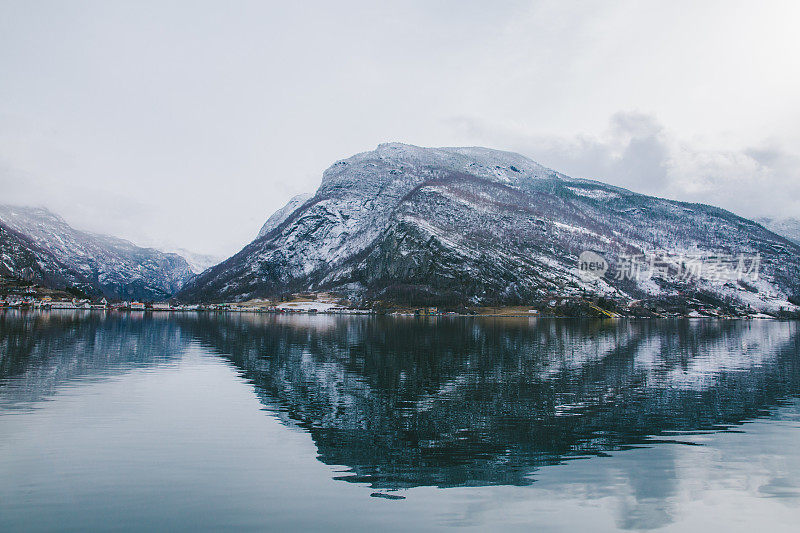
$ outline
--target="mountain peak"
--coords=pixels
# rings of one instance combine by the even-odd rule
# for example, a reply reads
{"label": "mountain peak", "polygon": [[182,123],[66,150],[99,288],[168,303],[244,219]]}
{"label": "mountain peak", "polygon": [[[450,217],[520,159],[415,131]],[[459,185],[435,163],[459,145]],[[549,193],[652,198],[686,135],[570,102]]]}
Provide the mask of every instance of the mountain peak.
{"label": "mountain peak", "polygon": [[335,163],[323,173],[322,188],[374,188],[381,189],[390,183],[399,181],[412,188],[425,181],[451,175],[460,174],[515,187],[524,187],[527,182],[544,179],[557,180],[570,178],[541,165],[526,157],[516,153],[480,147],[453,147],[431,148],[394,142],[380,144],[375,150],[359,153]]}

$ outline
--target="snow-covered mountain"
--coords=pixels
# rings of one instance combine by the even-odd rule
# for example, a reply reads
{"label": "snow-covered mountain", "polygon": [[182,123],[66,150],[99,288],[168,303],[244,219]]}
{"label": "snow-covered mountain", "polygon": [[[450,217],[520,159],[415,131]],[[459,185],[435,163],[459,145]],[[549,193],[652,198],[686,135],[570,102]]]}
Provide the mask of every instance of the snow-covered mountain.
{"label": "snow-covered mountain", "polygon": [[210,254],[204,254],[191,251],[184,248],[175,247],[171,248],[166,248],[162,247],[158,248],[165,253],[171,253],[179,255],[186,260],[191,270],[195,274],[199,274],[206,270],[219,263],[225,258],[222,256],[218,256]]}
{"label": "snow-covered mountain", "polygon": [[71,227],[59,216],[43,208],[37,208],[0,205],[0,261],[3,274],[30,277],[56,288],[67,286],[79,288],[85,292],[117,299],[136,299],[153,300],[167,298],[179,290],[193,275],[187,261],[177,254],[166,253],[150,248],[141,248],[127,241],[110,236],[80,231]]}
{"label": "snow-covered mountain", "polygon": [[[594,294],[631,299],[702,292],[736,304],[766,310],[792,308],[800,293],[800,247],[754,223],[719,208],[650,197],[594,181],[572,178],[544,167],[518,154],[482,148],[424,148],[391,142],[336,163],[324,172],[321,185],[313,196],[296,198],[269,219],[256,240],[232,257],[189,282],[178,296],[186,300],[239,300],[299,291],[334,290],[359,298],[415,302],[456,301],[478,304],[540,301],[552,295]],[[673,257],[759,257],[758,280],[688,279],[682,282],[666,275],[637,279],[609,275],[586,278],[577,268],[577,257],[585,250],[598,251],[611,263],[635,254],[668,252]]]}
{"label": "snow-covered mountain", "polygon": [[786,238],[799,245],[800,245],[800,220],[793,218],[774,218],[762,217],[755,220],[771,231]]}
{"label": "snow-covered mountain", "polygon": [[88,294],[98,294],[87,280],[80,273],[69,268],[46,250],[41,248],[32,240],[10,228],[0,221],[0,276],[10,276],[28,279],[34,279],[49,287],[61,289],[68,287],[78,289]]}

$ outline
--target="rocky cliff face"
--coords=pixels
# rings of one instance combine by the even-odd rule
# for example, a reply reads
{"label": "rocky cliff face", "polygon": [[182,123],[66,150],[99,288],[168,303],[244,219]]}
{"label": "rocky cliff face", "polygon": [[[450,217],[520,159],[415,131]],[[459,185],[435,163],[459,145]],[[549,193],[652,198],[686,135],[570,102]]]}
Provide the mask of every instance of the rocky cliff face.
{"label": "rocky cliff face", "polygon": [[[649,197],[594,181],[567,177],[517,154],[481,148],[423,148],[395,143],[337,162],[324,173],[321,186],[311,198],[295,199],[267,222],[257,238],[237,254],[191,281],[178,296],[186,300],[239,300],[299,291],[335,290],[356,298],[396,300],[412,303],[522,303],[558,295],[593,294],[633,299],[656,295],[679,295],[700,291],[728,301],[765,310],[793,305],[788,301],[800,295],[800,247],[754,223],[718,208]],[[622,258],[667,252],[672,259],[700,256],[715,257],[759,256],[759,279],[683,279],[676,273],[632,279],[611,268],[605,276],[586,276],[577,269],[577,257],[585,250],[597,251],[611,264],[623,265]]]}
{"label": "rocky cliff face", "polygon": [[179,290],[193,275],[188,264],[181,256],[147,248],[142,248],[122,239],[76,230],[58,216],[45,209],[13,206],[0,206],[0,249],[2,253],[2,274],[27,277],[56,288],[76,287],[87,293],[117,299],[132,299],[155,300],[167,298]]}

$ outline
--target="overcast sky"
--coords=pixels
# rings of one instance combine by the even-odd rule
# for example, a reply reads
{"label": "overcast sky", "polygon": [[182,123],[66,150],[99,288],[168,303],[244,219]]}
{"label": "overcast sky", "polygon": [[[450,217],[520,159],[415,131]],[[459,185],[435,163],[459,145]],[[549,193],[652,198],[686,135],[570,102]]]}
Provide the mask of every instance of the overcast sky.
{"label": "overcast sky", "polygon": [[570,175],[593,178],[650,194],[719,205],[746,216],[800,216],[800,2],[671,1],[541,2],[504,1],[338,2],[145,2],[0,0],[0,202],[50,206],[77,227],[123,236],[141,244],[179,247],[227,256],[252,239],[265,219],[295,194],[315,191],[323,170],[335,161],[390,140],[425,146],[479,145],[516,151]]}

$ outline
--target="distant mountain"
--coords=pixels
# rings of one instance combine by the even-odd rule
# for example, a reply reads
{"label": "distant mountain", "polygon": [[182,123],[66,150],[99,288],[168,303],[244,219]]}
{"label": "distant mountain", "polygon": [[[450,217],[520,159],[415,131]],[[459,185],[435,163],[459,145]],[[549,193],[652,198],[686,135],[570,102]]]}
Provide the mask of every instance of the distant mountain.
{"label": "distant mountain", "polygon": [[756,221],[768,229],[781,236],[785,237],[796,244],[800,245],[800,220],[793,218],[771,218],[764,217],[756,219]]}
{"label": "distant mountain", "polygon": [[193,252],[184,248],[175,248],[173,249],[162,249],[163,252],[177,254],[186,260],[191,270],[195,274],[199,274],[211,267],[221,262],[226,258],[209,254],[204,254]]}
{"label": "distant mountain", "polygon": [[[789,300],[800,301],[800,247],[754,223],[717,207],[654,198],[591,180],[570,178],[517,154],[482,148],[427,148],[391,143],[338,162],[324,172],[321,185],[313,196],[296,198],[267,221],[256,239],[240,252],[189,282],[177,297],[186,300],[239,300],[304,291],[334,290],[353,298],[419,303],[461,302],[471,304],[528,303],[556,296],[598,295],[630,300],[653,297],[693,298],[699,294],[742,307],[770,310],[793,307]],[[635,280],[622,274],[623,258],[649,253],[665,252],[681,259],[678,266],[688,271],[687,261],[698,254],[711,259],[746,254],[760,259],[758,280],[679,279],[665,274]],[[584,251],[595,251],[617,267],[601,277],[588,277],[577,270],[577,257]]]}
{"label": "distant mountain", "polygon": [[128,241],[109,236],[76,230],[67,224],[62,218],[43,208],[37,208],[0,205],[0,249],[2,253],[3,274],[30,277],[54,288],[77,287],[89,293],[116,299],[134,299],[155,300],[167,298],[179,290],[193,275],[188,263],[179,255],[136,246]]}

